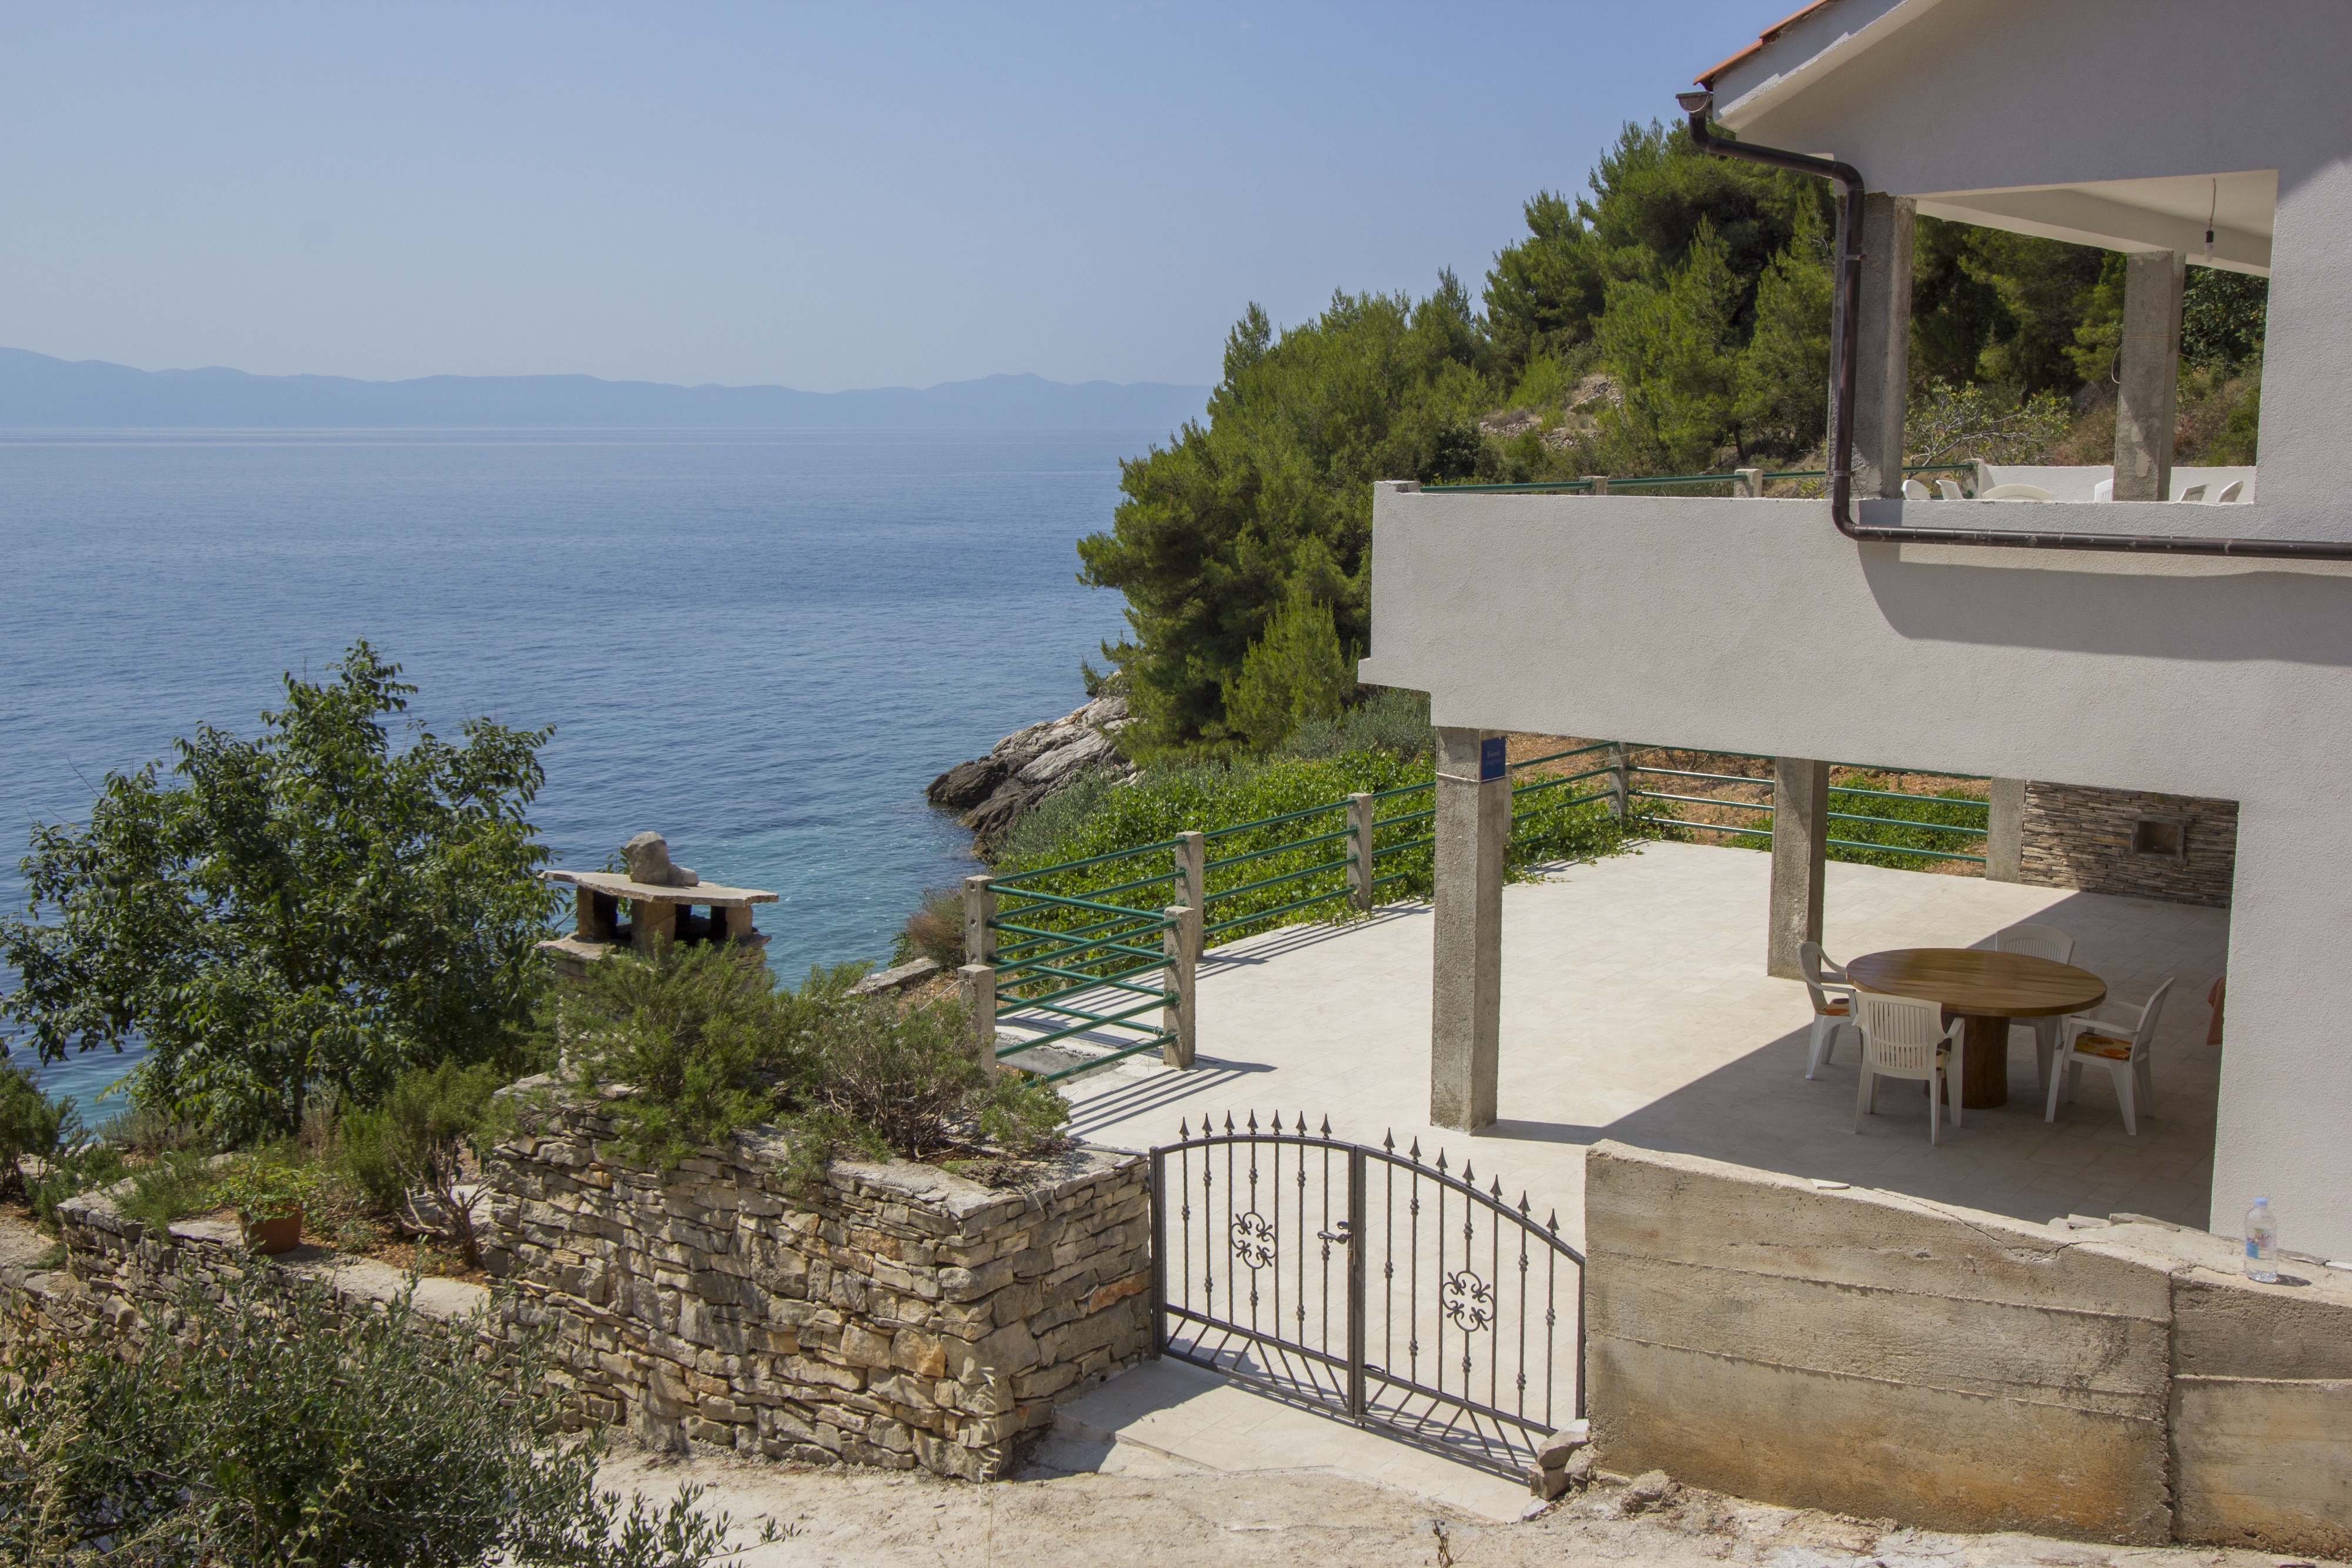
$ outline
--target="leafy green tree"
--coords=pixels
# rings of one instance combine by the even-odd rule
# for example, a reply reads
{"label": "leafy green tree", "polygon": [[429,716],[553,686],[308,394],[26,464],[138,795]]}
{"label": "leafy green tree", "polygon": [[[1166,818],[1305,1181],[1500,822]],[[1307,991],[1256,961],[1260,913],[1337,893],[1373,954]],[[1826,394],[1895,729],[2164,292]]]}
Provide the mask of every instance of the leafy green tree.
{"label": "leafy green tree", "polygon": [[1601,359],[1619,377],[1623,402],[1612,420],[1643,465],[1664,471],[1706,469],[1725,435],[1746,456],[1737,418],[1741,344],[1738,320],[1742,286],[1727,266],[1727,249],[1704,222],[1681,264],[1658,286],[1635,279],[1613,284],[1597,330]]}
{"label": "leafy green tree", "polygon": [[1162,747],[1198,745],[1223,723],[1223,693],[1276,609],[1301,589],[1329,606],[1343,644],[1367,643],[1370,482],[1381,478],[1458,479],[1475,474],[1484,444],[1475,422],[1494,398],[1486,346],[1465,289],[1448,273],[1428,298],[1338,295],[1319,319],[1276,335],[1265,313],[1254,305],[1232,331],[1205,423],[1189,423],[1170,444],[1123,465],[1122,497],[1109,530],[1079,540],[1082,581],[1123,591],[1129,641],[1106,651],[1124,670],[1143,743]]}
{"label": "leafy green tree", "polygon": [[1247,650],[1239,675],[1223,686],[1224,726],[1258,751],[1269,750],[1303,724],[1334,722],[1355,685],[1353,665],[1341,650],[1329,607],[1301,591],[1272,617],[1263,636]]}
{"label": "leafy green tree", "polygon": [[364,641],[336,664],[331,684],[285,677],[286,701],[251,741],[206,725],[176,744],[175,785],[160,779],[157,764],[105,779],[86,826],[36,823],[26,859],[27,915],[0,918],[0,953],[22,978],[0,1009],[26,1026],[41,1060],[142,1040],[150,1051],[131,1077],[137,1101],[205,1121],[225,1137],[298,1129],[311,1089],[327,1084],[355,1103],[373,1101],[404,1067],[499,1060],[513,1050],[542,978],[532,944],[543,935],[554,901],[533,873],[550,857],[524,813],[543,778],[536,753],[549,734],[470,719],[456,747],[417,729],[397,747],[387,723],[415,690]]}
{"label": "leafy green tree", "polygon": [[2192,266],[2184,297],[2181,352],[2184,364],[2235,368],[2262,354],[2266,332],[2268,278]]}

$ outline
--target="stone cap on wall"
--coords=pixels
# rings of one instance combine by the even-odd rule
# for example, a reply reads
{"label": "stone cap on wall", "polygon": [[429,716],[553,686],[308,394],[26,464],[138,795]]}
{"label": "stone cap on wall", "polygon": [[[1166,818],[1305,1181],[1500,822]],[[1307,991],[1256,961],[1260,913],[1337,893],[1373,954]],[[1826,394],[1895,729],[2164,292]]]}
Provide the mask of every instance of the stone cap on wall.
{"label": "stone cap on wall", "polygon": [[542,881],[576,885],[619,898],[635,901],[719,907],[745,907],[759,904],[779,902],[780,895],[774,892],[733,887],[704,882],[691,886],[656,885],[635,882],[625,874],[549,869],[540,872]]}
{"label": "stone cap on wall", "polygon": [[[1015,1188],[988,1186],[940,1166],[905,1159],[873,1162],[835,1157],[827,1167],[826,1184],[846,1192],[884,1195],[961,1224],[982,1223],[1043,1205],[1145,1158],[1140,1155],[1081,1144],[1034,1161],[1038,1179]],[[683,1163],[674,1179],[692,1180],[711,1176],[720,1163],[764,1175],[779,1171],[789,1162],[793,1145],[791,1134],[772,1124],[763,1124],[732,1133],[726,1145],[704,1148]],[[605,1103],[632,1097],[635,1091],[626,1084],[603,1084],[590,1093],[550,1072],[521,1079],[496,1092],[496,1098],[517,1098],[543,1090],[551,1096],[545,1109],[572,1124],[596,1116]],[[503,1141],[529,1155],[541,1144],[565,1141],[576,1129],[550,1125],[541,1133],[520,1133]]]}

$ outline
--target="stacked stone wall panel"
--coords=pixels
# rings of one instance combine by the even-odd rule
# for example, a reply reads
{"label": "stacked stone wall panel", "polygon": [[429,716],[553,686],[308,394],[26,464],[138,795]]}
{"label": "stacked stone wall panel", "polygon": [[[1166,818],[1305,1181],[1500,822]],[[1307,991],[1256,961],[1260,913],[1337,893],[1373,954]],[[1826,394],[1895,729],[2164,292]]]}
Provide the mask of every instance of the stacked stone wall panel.
{"label": "stacked stone wall panel", "polygon": [[[2231,900],[2239,806],[2232,801],[2035,781],[2025,786],[2020,847],[2020,880],[2026,883],[2214,907],[2227,907]],[[2150,818],[2180,823],[2183,840],[2180,858],[2134,852],[2135,824]]]}

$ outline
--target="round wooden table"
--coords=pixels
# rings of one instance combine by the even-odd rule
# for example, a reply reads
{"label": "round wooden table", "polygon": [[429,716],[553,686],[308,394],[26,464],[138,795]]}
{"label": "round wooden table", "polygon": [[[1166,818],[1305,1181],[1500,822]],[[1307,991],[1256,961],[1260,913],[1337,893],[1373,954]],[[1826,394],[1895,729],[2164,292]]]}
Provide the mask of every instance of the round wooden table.
{"label": "round wooden table", "polygon": [[1948,1013],[1968,1019],[1961,1103],[1966,1109],[1995,1108],[2007,1103],[2010,1020],[2072,1014],[2095,1006],[2106,998],[2105,983],[2088,971],[2038,956],[1976,949],[1892,949],[1864,956],[1846,965],[1847,977],[1861,989],[1939,1002]]}

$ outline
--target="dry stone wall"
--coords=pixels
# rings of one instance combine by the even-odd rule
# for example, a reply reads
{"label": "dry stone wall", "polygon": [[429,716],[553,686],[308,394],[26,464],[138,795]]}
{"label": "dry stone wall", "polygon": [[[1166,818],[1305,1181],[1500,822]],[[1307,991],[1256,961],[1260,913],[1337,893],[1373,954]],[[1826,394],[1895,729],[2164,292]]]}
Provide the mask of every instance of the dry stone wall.
{"label": "dry stone wall", "polygon": [[[2239,807],[2232,801],[2032,781],[2025,787],[2020,840],[2021,880],[2026,883],[2226,908],[2231,898]],[[2143,821],[2179,831],[2178,853],[2152,853],[2136,846],[2135,834]]]}
{"label": "dry stone wall", "polygon": [[[627,1163],[601,1103],[573,1101],[532,1111],[536,1129],[499,1146],[485,1173],[493,1198],[485,1267],[517,1288],[505,1308],[516,1328],[551,1327],[557,1364],[588,1414],[658,1446],[695,1440],[770,1457],[864,1463],[984,1479],[1003,1474],[1023,1435],[1050,1424],[1054,1406],[1150,1352],[1148,1163],[1135,1156],[1085,1150],[1063,1156],[1042,1184],[1018,1190],[991,1189],[928,1166],[836,1164],[818,1186],[796,1190],[784,1174],[789,1145],[772,1133],[746,1133],[667,1174]],[[547,1081],[527,1081],[507,1092],[536,1098],[552,1091]]]}

